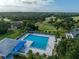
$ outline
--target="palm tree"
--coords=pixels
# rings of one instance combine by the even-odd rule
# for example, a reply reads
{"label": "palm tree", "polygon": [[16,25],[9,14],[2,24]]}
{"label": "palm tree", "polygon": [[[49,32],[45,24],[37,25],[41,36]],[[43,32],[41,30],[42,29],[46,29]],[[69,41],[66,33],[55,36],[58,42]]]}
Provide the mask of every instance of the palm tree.
{"label": "palm tree", "polygon": [[60,22],[56,22],[55,24],[54,22],[54,25],[56,29],[55,33],[54,33],[56,37],[56,41],[57,43],[57,38],[61,37],[60,36],[59,28],[61,27],[61,23]]}
{"label": "palm tree", "polygon": [[29,50],[28,55],[28,59],[33,59],[33,55],[32,50]]}
{"label": "palm tree", "polygon": [[39,56],[39,53],[37,51],[36,56]]}
{"label": "palm tree", "polygon": [[41,59],[38,57],[40,57],[39,53],[37,52],[35,55],[35,59]]}
{"label": "palm tree", "polygon": [[47,56],[44,52],[43,56],[46,58]]}

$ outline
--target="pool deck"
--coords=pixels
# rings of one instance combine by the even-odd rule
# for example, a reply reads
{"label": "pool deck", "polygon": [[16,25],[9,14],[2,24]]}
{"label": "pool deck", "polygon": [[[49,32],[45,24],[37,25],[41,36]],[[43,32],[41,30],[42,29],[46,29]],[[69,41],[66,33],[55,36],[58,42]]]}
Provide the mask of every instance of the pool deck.
{"label": "pool deck", "polygon": [[30,47],[33,42],[34,41],[28,41],[27,39],[27,43],[26,41],[25,46]]}
{"label": "pool deck", "polygon": [[[48,42],[48,46],[47,44],[46,50],[45,50],[34,48],[29,47],[31,43],[32,44],[34,42],[30,41],[27,43],[26,44],[29,48],[29,49],[33,51],[33,53],[35,53],[39,52],[39,54],[44,54],[44,53],[49,56],[52,56],[53,48],[54,50],[55,40],[55,36],[53,35],[42,34],[38,34],[34,33],[32,35],[42,36],[47,37],[49,37]],[[25,35],[21,38],[19,39],[22,40],[29,35],[31,34],[29,33]]]}
{"label": "pool deck", "polygon": [[[25,50],[25,54],[27,54],[31,45],[33,42],[34,41],[28,41],[28,39],[26,43],[25,44],[25,48],[26,46]],[[28,49],[28,50],[27,51],[27,49]]]}
{"label": "pool deck", "polygon": [[26,36],[27,38],[27,36],[31,34],[29,33],[27,34],[26,34],[19,39],[20,40],[24,40]]}

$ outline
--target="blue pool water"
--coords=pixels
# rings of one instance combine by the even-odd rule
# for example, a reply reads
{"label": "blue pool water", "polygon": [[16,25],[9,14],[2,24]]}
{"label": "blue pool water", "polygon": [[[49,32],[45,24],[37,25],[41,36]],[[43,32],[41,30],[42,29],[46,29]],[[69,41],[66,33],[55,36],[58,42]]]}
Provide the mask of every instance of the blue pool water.
{"label": "blue pool water", "polygon": [[50,38],[46,37],[33,35],[32,34],[28,36],[23,40],[29,40],[33,41],[33,45],[32,43],[31,47],[39,49],[41,49],[45,50],[47,46],[48,42],[48,39]]}

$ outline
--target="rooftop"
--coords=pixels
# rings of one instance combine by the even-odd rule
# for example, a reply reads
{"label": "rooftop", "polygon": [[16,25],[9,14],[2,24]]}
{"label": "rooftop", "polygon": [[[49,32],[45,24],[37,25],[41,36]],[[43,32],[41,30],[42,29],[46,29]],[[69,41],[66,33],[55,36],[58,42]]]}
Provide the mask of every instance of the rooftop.
{"label": "rooftop", "polygon": [[71,32],[73,36],[77,36],[75,35],[79,34],[79,28],[76,28],[71,31]]}
{"label": "rooftop", "polygon": [[11,53],[16,46],[17,45],[21,42],[20,40],[16,40],[8,38],[4,38],[4,39],[0,41],[0,56],[1,56],[5,57]]}

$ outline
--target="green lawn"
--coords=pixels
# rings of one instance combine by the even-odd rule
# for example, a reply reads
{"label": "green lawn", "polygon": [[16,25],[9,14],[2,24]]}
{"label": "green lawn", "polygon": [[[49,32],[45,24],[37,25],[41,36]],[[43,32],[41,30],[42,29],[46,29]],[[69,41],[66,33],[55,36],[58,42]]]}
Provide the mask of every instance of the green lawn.
{"label": "green lawn", "polygon": [[50,31],[51,32],[56,31],[56,29],[53,25],[46,23],[36,23],[36,24],[39,28],[39,30],[46,31]]}
{"label": "green lawn", "polygon": [[79,20],[79,16],[74,16],[76,17],[72,17],[75,21]]}
{"label": "green lawn", "polygon": [[16,31],[12,33],[8,33],[1,35],[0,34],[0,39],[2,39],[6,37],[9,38],[15,39],[16,38],[22,33],[21,30],[16,30]]}

